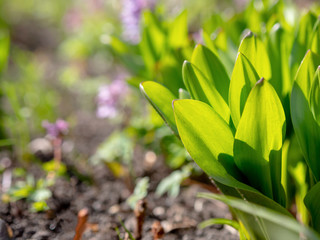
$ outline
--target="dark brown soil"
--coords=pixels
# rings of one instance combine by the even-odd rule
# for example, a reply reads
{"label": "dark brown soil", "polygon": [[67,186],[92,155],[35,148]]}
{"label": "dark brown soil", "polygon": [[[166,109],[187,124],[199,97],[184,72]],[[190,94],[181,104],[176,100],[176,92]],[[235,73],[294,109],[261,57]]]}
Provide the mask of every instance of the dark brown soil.
{"label": "dark brown soil", "polygon": [[[8,223],[13,232],[14,239],[18,240],[27,239],[41,240],[50,239],[64,240],[73,239],[77,222],[77,215],[78,211],[84,208],[88,208],[89,212],[88,226],[85,231],[82,239],[99,240],[110,239],[119,239],[115,229],[119,228],[121,237],[124,238],[125,232],[120,222],[122,221],[131,232],[134,232],[136,222],[134,214],[125,201],[129,197],[130,193],[122,180],[114,178],[106,168],[99,166],[94,169],[94,184],[90,185],[80,181],[74,177],[70,177],[70,179],[59,179],[52,189],[53,193],[53,197],[47,202],[51,210],[45,213],[32,213],[28,210],[28,204],[24,201],[8,204],[1,203],[0,208],[0,217]],[[183,188],[179,196],[174,199],[164,196],[158,199],[154,193],[154,184],[151,184],[147,198],[147,209],[145,221],[143,228],[143,239],[146,240],[152,239],[151,227],[154,221],[159,220],[165,231],[165,235],[164,239],[168,240],[175,239],[191,240],[195,239],[199,240],[216,239],[238,239],[237,231],[229,227],[218,225],[206,228],[202,230],[197,228],[197,224],[206,219],[218,217],[230,217],[227,207],[219,202],[205,200],[196,197],[197,193],[205,190],[195,185]],[[157,180],[160,176],[155,170],[150,177],[152,183],[154,175]]]}

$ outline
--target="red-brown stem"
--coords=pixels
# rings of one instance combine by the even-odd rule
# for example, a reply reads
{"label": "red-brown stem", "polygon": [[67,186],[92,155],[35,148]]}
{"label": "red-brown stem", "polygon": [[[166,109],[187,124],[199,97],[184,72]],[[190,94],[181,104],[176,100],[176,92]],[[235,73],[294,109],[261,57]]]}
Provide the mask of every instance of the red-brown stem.
{"label": "red-brown stem", "polygon": [[83,208],[85,209],[81,209],[78,213],[78,222],[76,227],[74,239],[72,240],[81,240],[83,232],[84,232],[86,228],[86,224],[88,219],[89,212],[87,208]]}
{"label": "red-brown stem", "polygon": [[144,221],[147,205],[147,203],[145,199],[143,199],[138,201],[134,210],[134,211],[136,218],[136,225],[135,236],[136,240],[140,240],[142,237],[142,233]]}
{"label": "red-brown stem", "polygon": [[59,167],[59,166],[61,162],[62,156],[62,152],[61,148],[62,144],[62,139],[59,137],[58,137],[54,139],[53,142],[54,154],[54,158],[56,162],[58,167]]}
{"label": "red-brown stem", "polygon": [[160,222],[159,221],[155,221],[152,225],[152,229],[153,239],[155,240],[159,240],[163,238],[164,236],[164,230]]}

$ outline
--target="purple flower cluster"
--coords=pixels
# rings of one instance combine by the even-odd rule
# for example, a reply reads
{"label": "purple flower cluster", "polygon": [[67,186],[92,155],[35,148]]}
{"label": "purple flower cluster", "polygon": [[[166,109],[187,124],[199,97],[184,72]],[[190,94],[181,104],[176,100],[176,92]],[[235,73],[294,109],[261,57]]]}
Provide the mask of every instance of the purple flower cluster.
{"label": "purple flower cluster", "polygon": [[57,138],[60,136],[67,134],[68,130],[68,123],[65,121],[61,119],[57,119],[55,123],[50,123],[50,122],[46,120],[42,122],[42,126],[46,129],[47,133],[47,135],[51,138]]}
{"label": "purple flower cluster", "polygon": [[117,115],[118,111],[117,109],[119,106],[120,101],[125,97],[128,91],[128,88],[126,84],[123,80],[119,79],[115,80],[111,83],[112,84],[101,86],[99,90],[97,97],[97,104],[98,106],[96,114],[98,118],[113,118]]}
{"label": "purple flower cluster", "polygon": [[123,0],[123,6],[121,15],[123,30],[123,37],[129,42],[136,44],[140,41],[140,21],[142,10],[147,8],[151,9],[154,8],[156,0]]}

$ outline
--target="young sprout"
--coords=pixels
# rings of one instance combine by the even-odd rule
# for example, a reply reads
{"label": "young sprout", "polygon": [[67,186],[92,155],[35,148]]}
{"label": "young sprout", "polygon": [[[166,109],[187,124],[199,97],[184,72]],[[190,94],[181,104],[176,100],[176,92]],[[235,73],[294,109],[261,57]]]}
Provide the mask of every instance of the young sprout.
{"label": "young sprout", "polygon": [[152,229],[153,239],[155,240],[159,240],[163,238],[164,236],[164,230],[160,222],[161,221],[155,221],[152,225]]}
{"label": "young sprout", "polygon": [[81,240],[83,232],[85,231],[89,214],[89,212],[87,208],[82,208],[78,213],[78,222],[76,227],[74,239],[72,240]]}
{"label": "young sprout", "polygon": [[136,217],[136,223],[137,223],[135,232],[135,236],[136,240],[142,239],[142,232],[144,221],[146,211],[147,207],[147,203],[145,199],[142,199],[138,201],[134,210],[134,213]]}

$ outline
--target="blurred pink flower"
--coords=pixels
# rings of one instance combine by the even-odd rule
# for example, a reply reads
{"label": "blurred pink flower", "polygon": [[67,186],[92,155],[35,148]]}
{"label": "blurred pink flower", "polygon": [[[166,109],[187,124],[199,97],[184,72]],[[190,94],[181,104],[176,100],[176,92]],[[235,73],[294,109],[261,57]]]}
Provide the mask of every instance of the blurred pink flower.
{"label": "blurred pink flower", "polygon": [[70,31],[74,31],[80,28],[82,24],[83,18],[82,14],[79,9],[73,8],[69,10],[68,11],[64,17],[64,23],[66,27],[66,30]]}
{"label": "blurred pink flower", "polygon": [[68,123],[65,121],[61,119],[57,119],[55,123],[50,123],[49,121],[45,120],[42,122],[42,126],[46,129],[47,133],[48,136],[52,138],[56,138],[63,135],[67,134],[68,130]]}
{"label": "blurred pink flower", "polygon": [[126,95],[128,91],[128,88],[126,84],[123,80],[119,79],[118,79],[107,85],[101,86],[98,93],[97,98],[97,105],[98,105],[96,114],[98,118],[113,118],[117,115],[118,111],[117,108],[119,107],[121,100],[123,100]]}
{"label": "blurred pink flower", "polygon": [[123,6],[121,16],[122,23],[123,29],[123,36],[125,40],[134,44],[137,44],[140,40],[140,22],[141,14],[144,9],[153,9],[155,5],[156,1],[157,0],[123,0],[123,3],[122,1]]}

